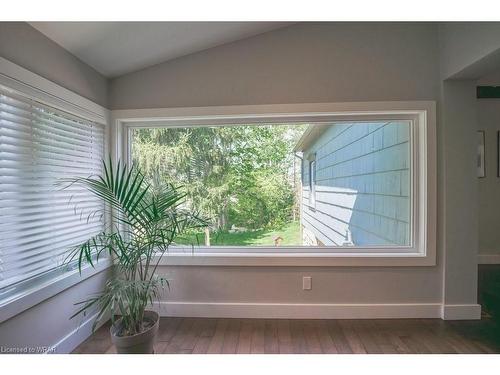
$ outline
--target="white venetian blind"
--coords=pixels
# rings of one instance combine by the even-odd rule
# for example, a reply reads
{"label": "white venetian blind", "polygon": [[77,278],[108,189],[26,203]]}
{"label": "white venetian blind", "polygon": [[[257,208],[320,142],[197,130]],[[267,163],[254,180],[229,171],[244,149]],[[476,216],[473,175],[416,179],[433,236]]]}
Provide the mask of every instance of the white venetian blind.
{"label": "white venetian blind", "polygon": [[83,188],[75,185],[65,189],[59,184],[61,178],[84,177],[101,173],[104,148],[104,126],[45,105],[8,89],[0,86],[0,291],[4,288],[59,268],[71,248],[104,229],[103,219],[100,215],[88,216],[93,212],[103,208],[103,204]]}

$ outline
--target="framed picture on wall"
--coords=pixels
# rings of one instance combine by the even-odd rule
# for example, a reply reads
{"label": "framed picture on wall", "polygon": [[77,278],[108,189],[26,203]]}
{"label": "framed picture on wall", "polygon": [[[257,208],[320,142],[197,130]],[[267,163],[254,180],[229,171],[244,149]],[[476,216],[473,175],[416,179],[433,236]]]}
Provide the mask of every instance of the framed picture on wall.
{"label": "framed picture on wall", "polygon": [[485,132],[483,131],[479,131],[477,132],[478,136],[478,140],[477,159],[477,174],[479,178],[484,178],[486,174],[485,167]]}

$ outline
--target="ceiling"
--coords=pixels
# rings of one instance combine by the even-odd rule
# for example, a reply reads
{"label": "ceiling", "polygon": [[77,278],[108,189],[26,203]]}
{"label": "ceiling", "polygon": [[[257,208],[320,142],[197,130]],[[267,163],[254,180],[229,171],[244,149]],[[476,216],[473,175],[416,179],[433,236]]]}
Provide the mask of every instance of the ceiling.
{"label": "ceiling", "polygon": [[111,78],[138,70],[182,56],[286,26],[291,23],[277,22],[30,22],[32,26],[105,76]]}

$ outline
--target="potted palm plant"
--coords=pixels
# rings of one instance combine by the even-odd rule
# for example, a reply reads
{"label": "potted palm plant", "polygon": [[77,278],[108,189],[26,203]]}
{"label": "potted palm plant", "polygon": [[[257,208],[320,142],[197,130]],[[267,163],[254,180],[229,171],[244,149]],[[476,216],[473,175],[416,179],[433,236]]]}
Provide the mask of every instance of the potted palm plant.
{"label": "potted palm plant", "polygon": [[112,256],[114,265],[112,275],[107,281],[103,293],[75,304],[80,306],[71,319],[91,309],[97,309],[93,330],[101,320],[111,317],[112,325],[110,329],[112,340],[116,347],[118,353],[152,353],[156,334],[159,327],[159,316],[157,312],[147,310],[160,295],[161,291],[169,285],[167,279],[155,274],[161,259],[178,236],[188,229],[204,227],[207,223],[197,215],[184,207],[184,194],[177,188],[170,185],[148,182],[143,174],[135,167],[129,168],[118,163],[116,169],[110,161],[103,163],[103,176],[65,180],[67,185],[78,184],[82,185],[105,203],[106,208],[92,214],[111,214],[111,220],[105,231],[94,236],[72,249],[66,261],[71,262],[77,261],[80,271],[85,262],[93,266],[105,254]]}

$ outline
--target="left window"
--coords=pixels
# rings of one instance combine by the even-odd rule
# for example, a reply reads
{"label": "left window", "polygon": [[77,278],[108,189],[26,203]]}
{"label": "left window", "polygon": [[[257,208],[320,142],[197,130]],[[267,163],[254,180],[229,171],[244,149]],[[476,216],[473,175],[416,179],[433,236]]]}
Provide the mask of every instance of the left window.
{"label": "left window", "polygon": [[104,217],[90,214],[104,208],[101,202],[79,186],[65,187],[60,181],[65,178],[100,175],[104,150],[105,131],[103,125],[47,105],[6,87],[0,86],[0,300],[27,283],[39,278],[49,278],[64,272],[63,263],[71,248],[104,229]]}

